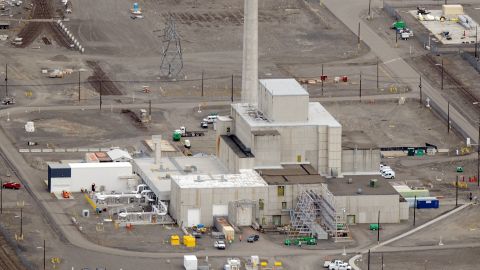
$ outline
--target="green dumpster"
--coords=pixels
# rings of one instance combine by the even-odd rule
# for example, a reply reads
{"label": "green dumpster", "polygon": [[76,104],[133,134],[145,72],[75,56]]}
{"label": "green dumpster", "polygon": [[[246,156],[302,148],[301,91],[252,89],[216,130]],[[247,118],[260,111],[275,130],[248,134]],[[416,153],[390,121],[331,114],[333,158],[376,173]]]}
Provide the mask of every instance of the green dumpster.
{"label": "green dumpster", "polygon": [[172,139],[174,140],[172,141],[180,141],[181,137],[182,134],[180,130],[175,130],[173,133]]}
{"label": "green dumpster", "polygon": [[417,156],[424,156],[425,153],[423,149],[418,149],[416,153]]}
{"label": "green dumpster", "polygon": [[370,224],[370,230],[374,230],[373,231],[379,230],[379,226],[378,223],[372,223],[374,224]]}
{"label": "green dumpster", "polygon": [[410,156],[414,156],[415,154],[415,148],[411,147],[413,148],[408,148],[408,154],[406,155]]}
{"label": "green dumpster", "polygon": [[465,172],[464,171],[464,168],[462,167],[457,167],[456,170],[456,172],[461,173]]}

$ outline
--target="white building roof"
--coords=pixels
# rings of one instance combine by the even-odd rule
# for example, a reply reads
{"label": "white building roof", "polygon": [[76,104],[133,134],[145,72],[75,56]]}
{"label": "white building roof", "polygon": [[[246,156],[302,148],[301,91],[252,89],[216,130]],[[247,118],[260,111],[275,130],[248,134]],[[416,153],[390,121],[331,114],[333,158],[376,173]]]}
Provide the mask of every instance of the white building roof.
{"label": "white building roof", "polygon": [[268,91],[273,95],[280,96],[280,95],[287,96],[307,96],[309,95],[307,91],[294,79],[263,79],[259,80],[260,85],[261,85]]}
{"label": "white building roof", "polygon": [[119,149],[115,149],[108,151],[107,154],[110,158],[112,161],[116,160],[120,158],[125,158],[129,160],[133,159],[132,158],[130,154],[126,151]]}
{"label": "white building roof", "polygon": [[69,163],[70,168],[117,168],[132,167],[131,163],[129,162],[101,162],[99,163]]}
{"label": "white building roof", "polygon": [[341,125],[319,102],[309,102],[308,115],[308,121],[292,122],[272,122],[267,119],[262,119],[258,117],[252,116],[251,111],[252,107],[247,104],[238,103],[236,104],[232,104],[232,108],[239,113],[242,118],[252,127],[269,127],[292,126],[322,126],[337,127],[341,127]]}
{"label": "white building roof", "polygon": [[171,178],[167,178],[167,173],[171,177],[177,175],[202,174],[224,174],[228,173],[228,169],[219,161],[217,157],[213,156],[191,157],[180,156],[178,157],[162,157],[159,164],[155,164],[153,158],[141,158],[133,160],[133,168],[136,173],[140,175],[142,179],[151,189],[157,196],[163,200],[168,200],[170,196],[171,186]]}
{"label": "white building roof", "polygon": [[258,173],[253,170],[246,169],[244,170],[240,170],[240,174],[229,174],[207,175],[178,175],[172,176],[172,180],[181,188],[231,188],[254,187],[264,187],[268,185]]}

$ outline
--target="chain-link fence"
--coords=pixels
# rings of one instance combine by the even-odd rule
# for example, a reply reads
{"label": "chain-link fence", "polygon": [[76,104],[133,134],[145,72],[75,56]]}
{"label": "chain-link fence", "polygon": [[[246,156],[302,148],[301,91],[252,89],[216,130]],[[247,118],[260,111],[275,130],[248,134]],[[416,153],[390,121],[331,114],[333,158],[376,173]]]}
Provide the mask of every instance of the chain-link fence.
{"label": "chain-link fence", "polygon": [[471,66],[477,70],[477,72],[480,72],[480,65],[479,58],[477,58],[473,55],[470,53],[462,51],[460,54],[464,60],[466,60]]}
{"label": "chain-link fence", "polygon": [[383,10],[390,16],[396,20],[401,20],[402,17],[401,16],[398,11],[397,11],[395,7],[391,6],[391,5],[384,1],[383,4]]}

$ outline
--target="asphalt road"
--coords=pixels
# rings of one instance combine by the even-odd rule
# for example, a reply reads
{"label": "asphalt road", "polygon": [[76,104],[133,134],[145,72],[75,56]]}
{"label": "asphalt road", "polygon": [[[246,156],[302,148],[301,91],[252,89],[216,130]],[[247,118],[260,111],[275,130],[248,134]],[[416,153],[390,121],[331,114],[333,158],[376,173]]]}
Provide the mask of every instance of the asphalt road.
{"label": "asphalt road", "polygon": [[[412,79],[420,78],[420,74],[404,61],[394,48],[393,48],[369,27],[368,23],[361,19],[360,17],[368,6],[370,0],[357,0],[353,1],[347,0],[324,0],[323,2],[326,7],[354,33],[358,33],[358,26],[360,22],[360,37],[363,42],[369,46],[372,51],[376,54],[387,69],[395,76],[399,78],[404,78],[405,82],[413,91],[418,93],[419,89],[418,84],[412,82]],[[477,142],[479,134],[477,126],[467,121],[457,109],[450,106],[450,119],[453,126],[465,137],[470,137],[473,141]],[[443,117],[447,116],[448,105],[448,101],[441,95],[440,91],[424,80],[422,83],[422,90],[424,98],[430,98],[431,104],[439,110]],[[372,6],[381,6],[381,1],[372,1]]]}

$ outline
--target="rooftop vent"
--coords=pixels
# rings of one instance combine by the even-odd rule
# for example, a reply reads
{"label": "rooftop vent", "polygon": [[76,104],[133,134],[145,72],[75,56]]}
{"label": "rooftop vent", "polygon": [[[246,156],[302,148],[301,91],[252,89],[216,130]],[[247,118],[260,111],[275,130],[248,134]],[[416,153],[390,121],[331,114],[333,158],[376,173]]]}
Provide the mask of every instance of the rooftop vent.
{"label": "rooftop vent", "polygon": [[363,192],[362,188],[358,188],[357,193],[358,194],[362,194]]}
{"label": "rooftop vent", "polygon": [[350,177],[347,181],[348,184],[352,184],[353,183],[353,179],[351,178]]}

